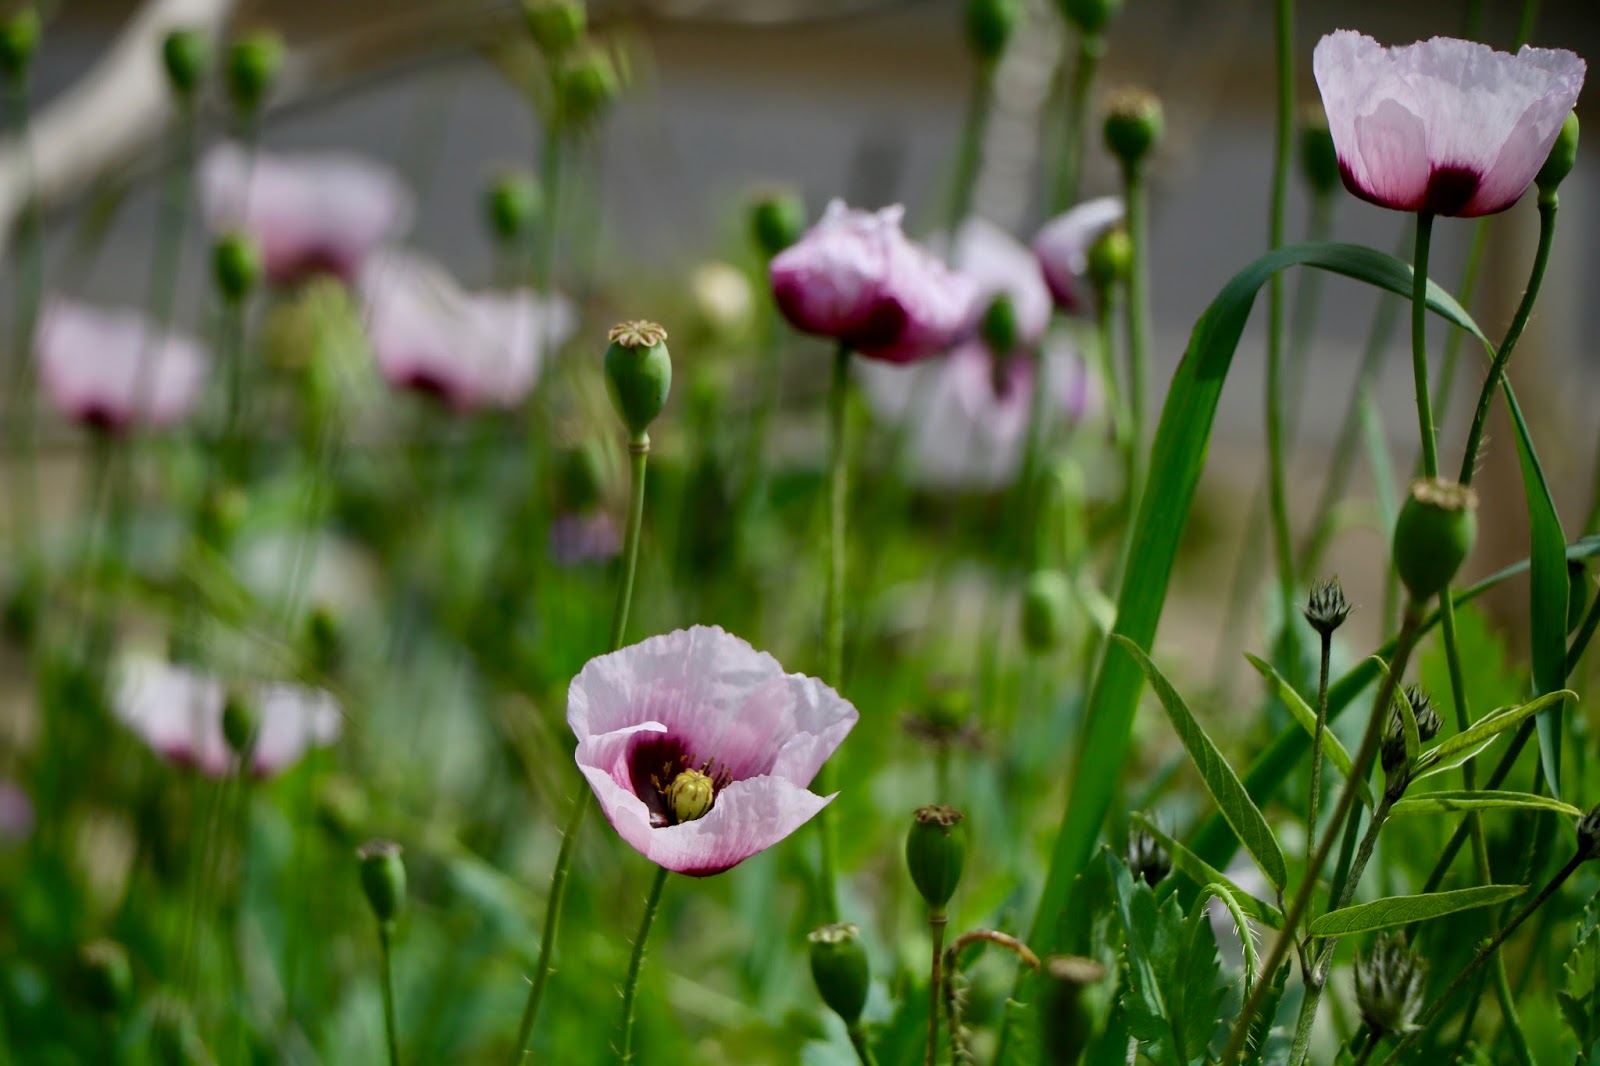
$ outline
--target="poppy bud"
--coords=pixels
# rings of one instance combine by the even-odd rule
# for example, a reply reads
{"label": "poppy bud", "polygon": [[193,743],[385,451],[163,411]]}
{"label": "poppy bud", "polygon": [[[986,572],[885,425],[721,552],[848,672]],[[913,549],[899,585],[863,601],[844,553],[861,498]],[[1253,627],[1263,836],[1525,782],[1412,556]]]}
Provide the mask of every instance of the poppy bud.
{"label": "poppy bud", "polygon": [[614,326],[608,333],[610,344],[605,355],[605,373],[613,404],[633,439],[647,439],[647,430],[664,408],[670,391],[672,365],[666,343],[667,331],[658,324],[643,320],[634,320]]}
{"label": "poppy bud", "polygon": [[621,86],[614,66],[608,54],[595,49],[591,49],[566,61],[556,73],[556,95],[562,119],[568,127],[583,128],[592,125],[621,94]]}
{"label": "poppy bud", "polygon": [[492,234],[502,242],[512,243],[529,231],[539,213],[542,198],[539,186],[531,175],[519,170],[512,170],[495,177],[487,186],[484,196],[484,210]]}
{"label": "poppy bud", "polygon": [[1337,154],[1325,112],[1319,105],[1311,104],[1302,109],[1299,136],[1299,158],[1302,177],[1313,192],[1320,196],[1325,196],[1335,191],[1341,183]]}
{"label": "poppy bud", "polygon": [[1160,99],[1144,89],[1123,89],[1112,94],[1107,101],[1103,130],[1106,146],[1127,171],[1137,170],[1161,139],[1164,129],[1164,117]]}
{"label": "poppy bud", "polygon": [[1400,577],[1412,599],[1422,604],[1445,588],[1471,552],[1477,533],[1476,515],[1477,497],[1471,488],[1442,478],[1415,480],[1397,518],[1393,541],[1395,563]]}
{"label": "poppy bud", "polygon": [[127,1002],[132,986],[132,971],[126,950],[118,943],[108,940],[98,940],[81,947],[78,960],[79,980],[84,1000],[91,1009],[103,1014],[114,1014]]}
{"label": "poppy bud", "polygon": [[869,963],[856,924],[836,923],[817,928],[808,935],[810,964],[814,982],[824,1003],[843,1019],[848,1028],[858,1022],[867,997],[870,983]]}
{"label": "poppy bud", "polygon": [[1535,181],[1542,198],[1554,195],[1558,186],[1572,170],[1576,162],[1579,137],[1579,121],[1574,111],[1568,114],[1546,161],[1536,176]]}
{"label": "poppy bud", "polygon": [[229,52],[227,70],[227,81],[229,94],[236,108],[245,112],[254,112],[261,106],[277,77],[283,63],[284,49],[281,37],[274,32],[263,31],[248,35],[234,43]]}
{"label": "poppy bud", "polygon": [[1122,0],[1057,0],[1064,17],[1076,27],[1083,35],[1092,36],[1101,34],[1122,7]]}
{"label": "poppy bud", "polygon": [[1021,14],[1017,0],[968,0],[965,16],[965,27],[967,42],[979,62],[985,65],[992,65],[1002,56]]}
{"label": "poppy bud", "polygon": [[805,205],[800,196],[788,189],[768,191],[753,201],[750,208],[750,228],[756,246],[764,258],[770,259],[797,242],[806,228],[807,216]]}
{"label": "poppy bud", "polygon": [[0,71],[7,79],[15,80],[23,76],[28,70],[37,51],[41,30],[38,14],[32,7],[24,7],[0,21]]}
{"label": "poppy bud", "polygon": [[1308,623],[1324,638],[1330,637],[1343,623],[1349,615],[1351,608],[1344,595],[1337,576],[1314,584],[1309,594],[1303,613]]}
{"label": "poppy bud", "polygon": [[406,889],[406,876],[401,846],[391,841],[375,840],[362,845],[357,851],[361,884],[369,904],[379,923],[386,926],[393,923],[404,904]]}
{"label": "poppy bud", "polygon": [[560,58],[571,52],[584,38],[586,31],[586,12],[583,3],[572,0],[525,0],[522,6],[525,25],[536,46],[546,58]]}
{"label": "poppy bud", "polygon": [[1427,973],[1426,961],[1408,948],[1403,932],[1379,934],[1368,954],[1356,958],[1354,974],[1357,1004],[1362,1018],[1376,1038],[1384,1035],[1410,1032],[1415,1026],[1415,1020],[1421,1008]]}
{"label": "poppy bud", "polygon": [[906,841],[906,860],[913,882],[931,910],[936,914],[944,911],[961,878],[967,850],[967,835],[961,811],[945,805],[930,805],[919,808],[915,813]]}
{"label": "poppy bud", "polygon": [[1047,959],[1044,967],[1045,979],[1040,1012],[1043,1061],[1054,1066],[1077,1066],[1094,1033],[1092,1019],[1082,994],[1084,989],[1105,978],[1105,966],[1092,959],[1075,956],[1056,955]]}
{"label": "poppy bud", "polygon": [[184,99],[191,97],[204,78],[210,63],[211,56],[209,39],[204,33],[194,30],[174,30],[163,39],[162,51],[163,65],[171,88],[177,96]]}
{"label": "poppy bud", "polygon": [[1127,847],[1127,863],[1134,874],[1152,888],[1169,876],[1172,870],[1172,861],[1170,856],[1153,835],[1141,829],[1134,829],[1130,834]]}
{"label": "poppy bud", "polygon": [[1021,623],[1025,646],[1034,653],[1044,653],[1058,647],[1064,637],[1067,618],[1070,610],[1071,590],[1069,579],[1060,570],[1049,569],[1036,571],[1029,575],[1024,584]]}
{"label": "poppy bud", "polygon": [[1094,286],[1102,292],[1117,284],[1124,283],[1131,273],[1134,252],[1131,238],[1123,228],[1113,228],[1108,230],[1091,245],[1087,258],[1087,275]]}
{"label": "poppy bud", "polygon": [[254,745],[259,725],[258,717],[249,701],[237,692],[230,692],[225,701],[222,714],[222,729],[224,738],[230,750],[242,760],[248,756]]}
{"label": "poppy bud", "polygon": [[259,282],[262,266],[259,250],[249,237],[238,233],[222,236],[213,247],[213,268],[214,282],[225,299],[231,303],[242,301],[252,292]]}

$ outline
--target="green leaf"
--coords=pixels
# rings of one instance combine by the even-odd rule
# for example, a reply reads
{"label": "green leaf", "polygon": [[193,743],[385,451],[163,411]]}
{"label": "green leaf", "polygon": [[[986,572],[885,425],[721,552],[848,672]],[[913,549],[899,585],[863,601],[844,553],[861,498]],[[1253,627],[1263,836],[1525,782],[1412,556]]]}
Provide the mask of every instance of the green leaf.
{"label": "green leaf", "polygon": [[[1312,242],[1278,249],[1253,261],[1230,280],[1196,323],[1186,352],[1169,387],[1148,464],[1151,475],[1143,495],[1117,604],[1116,633],[1142,648],[1150,647],[1162,612],[1177,550],[1204,464],[1218,399],[1258,290],[1275,274],[1293,265],[1308,265],[1350,277],[1403,296],[1412,290],[1412,268],[1394,257],[1362,246]],[[1143,678],[1132,657],[1108,646],[1088,697],[1067,802],[1029,938],[1033,947],[1047,952],[1072,880],[1090,859],[1123,770]],[[1446,319],[1482,339],[1482,331],[1448,293],[1430,282],[1426,296],[1429,306]]]}
{"label": "green leaf", "polygon": [[1146,815],[1135,812],[1132,821],[1153,837],[1168,853],[1175,869],[1202,886],[1219,885],[1230,891],[1235,901],[1247,914],[1273,929],[1281,929],[1284,921],[1282,912],[1276,907],[1251,895],[1223,874],[1201,860],[1185,846],[1164,832]]}
{"label": "green leaf", "polygon": [[1397,801],[1390,810],[1391,817],[1413,815],[1505,809],[1516,809],[1550,811],[1576,818],[1581,817],[1583,811],[1553,798],[1528,793],[1499,791],[1440,790]]}
{"label": "green leaf", "polygon": [[[1521,465],[1530,526],[1530,603],[1531,652],[1536,697],[1563,690],[1566,684],[1566,627],[1569,587],[1564,534],[1525,421],[1509,382],[1502,380],[1503,390],[1513,421],[1519,460]],[[1535,720],[1542,768],[1553,796],[1560,796],[1561,737],[1562,707],[1560,701]]]}
{"label": "green leaf", "polygon": [[1522,721],[1567,698],[1577,699],[1576,694],[1564,689],[1540,697],[1519,707],[1497,710],[1481,718],[1466,730],[1442,741],[1425,753],[1419,763],[1419,769],[1426,769],[1444,760],[1490,741],[1506,730],[1520,725]]}
{"label": "green leaf", "polygon": [[[1270,689],[1289,710],[1292,715],[1305,731],[1307,736],[1314,736],[1316,728],[1316,713],[1270,663],[1246,651],[1245,657],[1268,683]],[[1323,750],[1327,759],[1344,778],[1349,779],[1353,770],[1352,758],[1337,736],[1325,728],[1323,732]],[[1369,782],[1363,778],[1357,782],[1358,796],[1368,809],[1372,809],[1374,802]]]}
{"label": "green leaf", "polygon": [[1410,924],[1466,910],[1488,906],[1514,898],[1525,891],[1525,886],[1505,885],[1487,885],[1449,891],[1409,896],[1388,897],[1326,913],[1311,922],[1310,932],[1313,937],[1344,936]]}
{"label": "green leaf", "polygon": [[1566,974],[1564,989],[1556,994],[1561,1012],[1579,1045],[1581,1062],[1592,1057],[1600,1042],[1600,936],[1596,935],[1597,924],[1600,920],[1600,897],[1594,897],[1586,904],[1583,919],[1579,924],[1574,946],[1563,967]]}
{"label": "green leaf", "polygon": [[1114,641],[1126,649],[1144,673],[1219,809],[1267,878],[1281,892],[1287,880],[1286,863],[1280,846],[1261,812],[1250,798],[1237,776],[1195,718],[1186,703],[1155,665],[1135,643],[1120,635],[1114,635]]}
{"label": "green leaf", "polygon": [[1259,965],[1259,958],[1252,932],[1242,906],[1235,894],[1235,890],[1223,882],[1210,882],[1203,886],[1199,895],[1191,906],[1191,921],[1198,913],[1203,913],[1208,901],[1213,897],[1223,904],[1233,921],[1242,951],[1242,995],[1246,996],[1254,985]]}

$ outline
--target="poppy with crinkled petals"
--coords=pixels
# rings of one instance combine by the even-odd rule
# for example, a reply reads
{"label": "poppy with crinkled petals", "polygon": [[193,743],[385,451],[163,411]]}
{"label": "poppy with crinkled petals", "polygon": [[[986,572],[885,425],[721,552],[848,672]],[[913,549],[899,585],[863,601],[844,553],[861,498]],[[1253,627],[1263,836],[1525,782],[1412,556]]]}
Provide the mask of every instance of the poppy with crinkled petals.
{"label": "poppy with crinkled petals", "polygon": [[567,719],[577,738],[576,759],[608,820],[623,839],[647,858],[668,870],[693,876],[718,874],[788,837],[834,798],[812,794],[806,787],[857,721],[857,710],[821,680],[786,672],[773,657],[719,628],[699,626],[654,637],[590,661],[570,684]]}
{"label": "poppy with crinkled petals", "polygon": [[35,355],[44,390],[55,407],[69,419],[102,431],[120,433],[138,426],[167,426],[182,421],[195,407],[208,371],[208,358],[195,340],[170,331],[160,332],[146,315],[132,310],[97,307],[57,298],[49,302],[42,315],[35,336]]}
{"label": "poppy with crinkled petals", "polygon": [[1570,51],[1527,47],[1512,55],[1474,42],[1440,37],[1400,47],[1385,47],[1372,38],[1346,29],[1324,36],[1314,50],[1313,65],[1346,188],[1361,199],[1395,210],[1468,218],[1506,210],[1522,196],[1544,163],[1567,115],[1572,111],[1585,77],[1586,63]]}
{"label": "poppy with crinkled petals", "polygon": [[835,199],[822,217],[798,242],[772,259],[769,277],[776,305],[793,327],[805,333],[836,338],[863,357],[897,363],[912,362],[946,350],[971,323],[978,290],[969,278],[948,269],[931,251],[907,239],[901,228],[903,208],[898,205],[873,212],[852,209]]}

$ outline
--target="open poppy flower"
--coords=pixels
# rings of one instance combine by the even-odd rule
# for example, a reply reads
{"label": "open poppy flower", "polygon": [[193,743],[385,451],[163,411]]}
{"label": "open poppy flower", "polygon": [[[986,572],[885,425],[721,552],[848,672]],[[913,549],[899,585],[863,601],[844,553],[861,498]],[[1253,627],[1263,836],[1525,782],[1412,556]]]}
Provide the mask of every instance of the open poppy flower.
{"label": "open poppy flower", "polygon": [[43,387],[54,406],[65,416],[81,424],[109,432],[124,432],[138,425],[163,426],[179,422],[194,409],[207,373],[209,361],[196,341],[174,333],[157,334],[154,324],[138,311],[100,308],[56,298],[45,308],[36,332],[35,354]]}

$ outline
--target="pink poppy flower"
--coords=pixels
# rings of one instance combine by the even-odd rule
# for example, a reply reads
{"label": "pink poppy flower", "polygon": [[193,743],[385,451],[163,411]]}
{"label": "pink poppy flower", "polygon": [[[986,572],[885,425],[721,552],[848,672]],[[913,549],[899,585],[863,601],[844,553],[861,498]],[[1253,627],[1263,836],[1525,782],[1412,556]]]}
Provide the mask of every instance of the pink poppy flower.
{"label": "pink poppy flower", "polygon": [[857,721],[856,709],[820,680],[786,672],[775,659],[719,628],[699,626],[655,637],[588,662],[569,689],[568,721],[578,739],[576,759],[609,821],[625,841],[658,865],[693,877],[720,873],[789,836],[833,799],[808,792],[807,785]]}
{"label": "pink poppy flower", "polygon": [[561,566],[570,567],[589,562],[597,562],[612,559],[619,555],[623,547],[622,536],[611,516],[602,510],[583,513],[569,513],[556,516],[551,523],[548,535],[548,544],[551,557]]}
{"label": "pink poppy flower", "polygon": [[1036,235],[1033,247],[1045,280],[1058,307],[1068,313],[1077,313],[1087,308],[1089,300],[1085,275],[1087,270],[1089,250],[1100,237],[1124,218],[1125,208],[1120,198],[1107,196],[1080,203],[1044,225]]}
{"label": "pink poppy flower", "polygon": [[772,259],[769,275],[775,301],[787,320],[801,332],[836,338],[864,357],[897,363],[912,362],[948,348],[973,318],[977,292],[972,280],[948,270],[935,254],[907,239],[901,229],[902,208],[896,205],[874,213],[851,209],[835,199],[822,217],[798,242]]}
{"label": "pink poppy flower", "polygon": [[976,329],[991,303],[1002,294],[1010,297],[1015,314],[1020,342],[1030,348],[1039,341],[1048,326],[1052,305],[1050,291],[1046,285],[1037,256],[1003,229],[984,219],[973,216],[957,230],[951,257],[952,264],[974,282],[977,291],[967,330]]}
{"label": "pink poppy flower", "polygon": [[378,367],[391,386],[433,394],[458,411],[516,407],[536,382],[545,351],[566,342],[575,327],[573,310],[562,296],[545,298],[525,290],[502,293],[464,293],[447,274],[420,256],[390,251],[374,258],[361,270],[359,285],[364,300],[369,338]]}
{"label": "pink poppy flower", "polygon": [[[911,368],[863,365],[860,370],[869,404],[880,417],[907,425],[912,478],[924,485],[991,488],[1011,483],[1020,470],[1031,411],[1035,374],[1033,357],[1023,354],[997,359],[981,341],[974,338],[954,348],[946,358]],[[1045,432],[1075,424],[1097,413],[1101,400],[1099,386],[1071,345],[1063,341],[1045,344],[1046,381]]]}
{"label": "pink poppy flower", "polygon": [[251,153],[234,144],[221,144],[208,151],[198,171],[203,213],[214,232],[246,232],[260,246],[266,275],[276,283],[289,283],[317,273],[330,273],[347,280],[354,279],[363,261],[384,242],[405,232],[415,209],[411,195],[392,171],[368,159],[345,152],[311,152],[292,154]]}
{"label": "pink poppy flower", "polygon": [[1515,56],[1469,41],[1438,37],[1401,47],[1386,48],[1370,37],[1343,29],[1323,37],[1314,50],[1313,65],[1346,188],[1361,199],[1396,210],[1468,217],[1504,211],[1519,199],[1545,161],[1567,115],[1572,111],[1585,76],[1585,62],[1570,51],[1523,47]]}
{"label": "pink poppy flower", "polygon": [[137,425],[160,426],[177,423],[192,411],[200,395],[208,367],[208,360],[197,342],[174,333],[157,334],[151,320],[137,311],[98,308],[57,298],[43,311],[35,336],[35,355],[44,389],[54,406],[65,416],[84,425],[111,432],[124,432]]}
{"label": "pink poppy flower", "polygon": [[[162,756],[179,765],[192,767],[210,777],[230,774],[236,761],[224,734],[223,715],[228,693],[222,679],[159,660],[137,659],[127,663],[112,702],[114,715]],[[339,737],[342,726],[340,706],[331,693],[286,684],[270,683],[255,685],[248,695],[258,724],[250,758],[253,775],[271,777],[299,760],[310,748],[331,746]]]}

